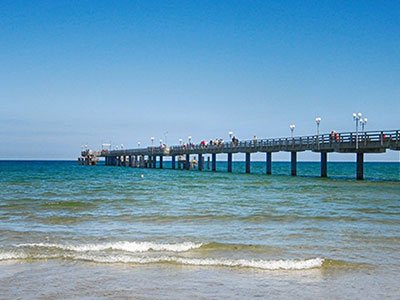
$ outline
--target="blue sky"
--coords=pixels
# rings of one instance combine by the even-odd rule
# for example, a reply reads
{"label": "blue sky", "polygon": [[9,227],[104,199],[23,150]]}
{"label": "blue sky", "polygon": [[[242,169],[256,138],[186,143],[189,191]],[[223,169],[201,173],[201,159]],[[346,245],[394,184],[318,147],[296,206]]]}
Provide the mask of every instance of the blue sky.
{"label": "blue sky", "polygon": [[[76,159],[82,143],[98,149],[103,141],[134,148],[140,140],[143,146],[150,143],[150,137],[163,138],[167,130],[169,143],[178,143],[178,139],[193,136],[194,141],[219,137],[226,138],[231,130],[241,139],[251,138],[255,134],[259,137],[290,136],[289,124],[296,123],[296,135],[314,134],[315,130],[315,116],[322,116],[321,132],[354,130],[352,112],[361,111],[369,120],[367,130],[400,129],[400,1],[108,1],[0,1],[0,140],[0,159]],[[367,159],[399,161],[399,153],[389,152],[384,155],[368,155]],[[300,159],[315,160],[319,157],[312,153],[302,153]],[[332,155],[333,159],[354,160],[353,155]],[[276,154],[276,159],[287,159],[289,154]]]}

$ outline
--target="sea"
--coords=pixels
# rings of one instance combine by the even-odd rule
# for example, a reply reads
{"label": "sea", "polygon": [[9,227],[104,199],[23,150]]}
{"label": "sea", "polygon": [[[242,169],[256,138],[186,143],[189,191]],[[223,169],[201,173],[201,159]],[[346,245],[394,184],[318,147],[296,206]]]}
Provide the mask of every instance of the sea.
{"label": "sea", "polygon": [[164,169],[145,169],[106,166],[102,163],[96,166],[81,166],[73,161],[0,161],[0,299],[278,299],[400,299],[400,163],[365,163],[365,181],[354,180],[356,167],[354,163],[332,162],[328,164],[328,178],[319,178],[320,166],[315,162],[298,162],[298,177],[290,177],[290,162],[273,162],[273,175],[265,175],[265,162],[252,162],[250,174],[245,174],[244,162],[234,162],[232,173],[226,173],[226,163],[217,163],[217,172],[190,170],[171,170],[168,162],[164,162]]}

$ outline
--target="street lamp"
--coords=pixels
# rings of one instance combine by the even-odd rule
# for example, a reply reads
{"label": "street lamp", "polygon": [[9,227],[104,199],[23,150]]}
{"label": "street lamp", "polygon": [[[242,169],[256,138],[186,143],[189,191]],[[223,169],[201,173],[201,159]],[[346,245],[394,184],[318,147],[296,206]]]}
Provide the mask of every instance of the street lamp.
{"label": "street lamp", "polygon": [[356,127],[356,149],[358,149],[358,127],[360,122],[361,124],[362,113],[358,112],[360,113],[353,113],[353,120],[355,121]]}
{"label": "street lamp", "polygon": [[362,127],[362,131],[364,132],[364,128],[368,120],[367,118],[361,118],[360,121],[360,123]]}
{"label": "street lamp", "polygon": [[316,117],[315,121],[317,126],[317,138],[316,136],[318,148],[318,150],[320,146],[319,145],[319,126],[321,121],[321,117]]}
{"label": "street lamp", "polygon": [[291,131],[291,137],[293,138],[295,126],[294,124],[291,124],[289,127]]}
{"label": "street lamp", "polygon": [[160,146],[162,146],[162,144],[163,140],[161,139],[158,141],[160,142]]}
{"label": "street lamp", "polygon": [[192,136],[188,136],[188,138],[189,146],[191,144]]}
{"label": "street lamp", "polygon": [[321,121],[321,117],[317,117],[315,120],[317,127],[317,136],[319,136],[319,126]]}
{"label": "street lamp", "polygon": [[179,139],[179,143],[181,147],[182,145],[183,140],[181,139]]}
{"label": "street lamp", "polygon": [[230,138],[231,139],[232,139],[233,133],[232,131],[228,131],[230,132],[228,133]]}
{"label": "street lamp", "polygon": [[167,146],[168,142],[167,144],[167,139],[168,131],[166,131],[165,133],[164,131],[164,137],[165,143]]}
{"label": "street lamp", "polygon": [[137,144],[138,144],[138,148],[140,148],[141,144],[140,140]]}
{"label": "street lamp", "polygon": [[154,137],[151,137],[151,138],[152,148],[154,144]]}

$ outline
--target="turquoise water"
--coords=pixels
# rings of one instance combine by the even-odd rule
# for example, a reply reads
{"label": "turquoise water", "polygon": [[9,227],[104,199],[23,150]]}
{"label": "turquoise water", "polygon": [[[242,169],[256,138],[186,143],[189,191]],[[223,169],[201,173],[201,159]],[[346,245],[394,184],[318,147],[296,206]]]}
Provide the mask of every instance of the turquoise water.
{"label": "turquoise water", "polygon": [[282,298],[300,297],[351,298],[400,297],[397,281],[400,270],[400,163],[365,163],[366,181],[354,181],[355,163],[329,163],[329,179],[318,178],[319,163],[299,163],[298,172],[303,177],[290,177],[290,163],[274,163],[272,176],[264,175],[265,164],[256,162],[252,164],[252,175],[244,174],[244,163],[235,162],[233,174],[225,173],[226,164],[218,163],[218,173],[179,170],[139,169],[99,165],[94,167],[79,166],[74,162],[4,162],[0,163],[0,293],[4,298],[29,297],[35,294],[40,298],[65,297],[110,297],[121,298],[135,296],[139,298],[232,298],[278,296]]}

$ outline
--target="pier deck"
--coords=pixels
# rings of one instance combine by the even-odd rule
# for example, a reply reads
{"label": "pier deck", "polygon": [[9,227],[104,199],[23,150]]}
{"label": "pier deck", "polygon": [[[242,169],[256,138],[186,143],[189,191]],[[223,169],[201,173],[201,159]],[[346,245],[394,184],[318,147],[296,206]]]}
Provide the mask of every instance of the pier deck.
{"label": "pier deck", "polygon": [[[310,151],[321,153],[321,176],[326,177],[328,173],[327,167],[328,153],[334,152],[341,153],[355,153],[357,165],[356,176],[357,179],[363,179],[363,165],[365,153],[384,153],[388,149],[396,151],[400,151],[400,130],[386,130],[388,131],[349,132],[341,133],[279,138],[246,140],[235,143],[231,142],[225,142],[218,145],[211,145],[189,144],[167,147],[152,147],[120,150],[104,151],[105,150],[96,152],[97,156],[105,157],[106,165],[120,165],[138,167],[156,168],[157,157],[159,157],[159,167],[163,169],[163,157],[168,156],[172,157],[172,167],[174,170],[177,155],[181,161],[183,156],[185,160],[184,169],[190,169],[190,155],[198,155],[198,170],[202,170],[204,165],[204,155],[210,154],[212,158],[212,171],[216,171],[216,154],[227,154],[228,165],[227,169],[228,173],[232,171],[232,155],[236,153],[245,153],[246,160],[246,173],[250,173],[250,169],[251,153],[262,152],[266,153],[266,174],[272,174],[272,153],[282,151],[291,152],[291,173],[294,177],[297,173],[297,152]],[[83,159],[89,150],[81,152]]]}

